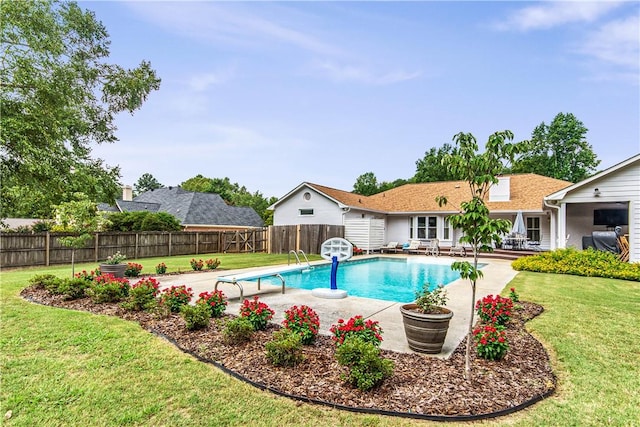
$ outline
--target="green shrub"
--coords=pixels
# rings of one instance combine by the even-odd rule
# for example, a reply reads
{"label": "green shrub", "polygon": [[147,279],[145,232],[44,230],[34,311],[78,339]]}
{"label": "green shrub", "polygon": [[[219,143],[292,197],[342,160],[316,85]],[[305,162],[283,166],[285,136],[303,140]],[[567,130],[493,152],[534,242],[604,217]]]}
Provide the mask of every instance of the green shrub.
{"label": "green shrub", "polygon": [[246,342],[250,340],[254,332],[253,324],[246,317],[238,317],[227,322],[223,330],[223,339],[229,344],[238,344]]}
{"label": "green shrub", "polygon": [[180,310],[181,314],[185,321],[187,330],[196,330],[206,328],[209,324],[211,318],[209,309],[206,305],[198,304],[194,306],[189,304],[181,306]]}
{"label": "green shrub", "polygon": [[288,329],[281,329],[273,334],[273,340],[264,344],[267,351],[266,357],[274,366],[294,366],[300,363],[304,359],[302,350],[303,346],[301,337],[299,334]]}
{"label": "green shrub", "polygon": [[91,281],[86,280],[83,278],[73,277],[75,278],[61,280],[61,281],[58,287],[58,292],[64,295],[65,299],[72,300],[81,298],[85,296],[85,290],[90,287]]}
{"label": "green shrub", "polygon": [[511,264],[514,269],[520,271],[528,271],[549,273],[568,274],[591,277],[601,277],[625,280],[640,281],[640,263],[629,263],[620,261],[615,253],[603,251],[598,251],[591,248],[581,251],[571,248],[547,252],[532,256],[520,258]]}
{"label": "green shrub", "polygon": [[129,296],[127,301],[122,304],[123,308],[135,311],[142,311],[144,310],[149,311],[157,305],[156,298],[159,292],[159,282],[152,278],[144,278],[132,285],[129,291]]}
{"label": "green shrub", "polygon": [[127,279],[121,278],[116,278],[110,274],[97,276],[86,291],[86,293],[90,296],[94,303],[119,302],[128,296],[129,290],[129,283]]}
{"label": "green shrub", "polygon": [[342,378],[359,389],[364,391],[369,390],[379,384],[393,373],[394,363],[390,360],[381,357],[379,348],[373,343],[365,341],[361,337],[354,336],[346,339],[341,345],[336,348],[336,356],[338,363],[349,368],[349,374],[342,374]]}
{"label": "green shrub", "polygon": [[42,289],[43,288],[51,293],[58,294],[58,288],[61,282],[61,279],[54,275],[50,274],[44,274],[42,275],[37,275],[29,279],[29,284],[34,287]]}
{"label": "green shrub", "polygon": [[174,286],[169,287],[162,290],[161,303],[169,307],[170,311],[175,313],[180,312],[181,307],[188,304],[193,296],[192,288],[188,288],[184,285]]}

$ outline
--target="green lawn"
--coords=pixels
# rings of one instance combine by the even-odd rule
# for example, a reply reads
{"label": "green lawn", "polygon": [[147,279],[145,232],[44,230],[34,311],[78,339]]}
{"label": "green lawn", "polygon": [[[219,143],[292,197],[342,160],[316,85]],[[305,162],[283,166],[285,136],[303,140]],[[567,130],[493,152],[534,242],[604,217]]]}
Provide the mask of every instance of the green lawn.
{"label": "green lawn", "polygon": [[[272,426],[340,426],[344,425],[381,426],[432,425],[417,420],[358,414],[295,402],[260,391],[182,353],[166,342],[151,335],[135,324],[114,318],[35,305],[22,300],[18,294],[32,275],[48,272],[62,276],[70,275],[70,266],[5,271],[0,273],[0,347],[1,351],[0,418],[11,409],[12,417],[3,424],[9,426],[127,425],[208,426],[249,425]],[[640,282],[534,273],[520,273],[509,286],[515,286],[523,299],[543,304],[545,312],[529,324],[529,328],[549,349],[559,381],[557,394],[521,413],[488,421],[489,425],[628,426],[640,423]],[[247,254],[214,254],[198,256],[203,259],[218,256],[224,269],[287,263],[287,255]],[[143,272],[153,272],[155,265],[164,260],[170,271],[189,270],[189,257],[135,260],[144,266]],[[82,264],[75,269],[94,269],[96,264]]]}

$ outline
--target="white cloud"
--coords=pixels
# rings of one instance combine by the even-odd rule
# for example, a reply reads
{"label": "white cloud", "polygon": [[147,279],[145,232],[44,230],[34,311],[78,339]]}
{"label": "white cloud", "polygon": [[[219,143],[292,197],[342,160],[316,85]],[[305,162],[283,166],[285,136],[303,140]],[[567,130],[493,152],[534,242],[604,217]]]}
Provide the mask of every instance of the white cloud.
{"label": "white cloud", "polygon": [[347,81],[352,81],[374,85],[385,85],[392,84],[414,79],[419,77],[423,74],[419,71],[413,72],[407,72],[402,70],[398,70],[384,73],[375,73],[368,69],[349,65],[343,65],[328,61],[315,61],[312,65],[315,69],[319,70],[326,75],[332,80],[340,82]]}
{"label": "white cloud", "polygon": [[593,22],[610,11],[620,6],[624,2],[610,1],[589,2],[573,1],[566,2],[547,2],[538,5],[526,7],[519,10],[509,16],[505,22],[495,24],[495,28],[501,30],[514,30],[525,31],[541,29],[546,29],[570,23],[581,22]]}
{"label": "white cloud", "polygon": [[589,34],[579,51],[605,62],[637,70],[640,66],[640,17],[636,15],[622,19],[606,23],[597,30]]}
{"label": "white cloud", "polygon": [[207,90],[212,86],[221,84],[231,79],[233,75],[233,71],[230,69],[216,72],[201,73],[192,75],[188,80],[188,87],[192,90],[196,92],[203,92]]}

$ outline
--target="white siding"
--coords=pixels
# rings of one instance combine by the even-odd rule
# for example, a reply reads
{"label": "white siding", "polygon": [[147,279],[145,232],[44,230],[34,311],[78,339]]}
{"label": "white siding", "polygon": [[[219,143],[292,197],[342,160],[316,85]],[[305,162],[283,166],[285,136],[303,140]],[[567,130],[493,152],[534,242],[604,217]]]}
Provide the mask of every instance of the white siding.
{"label": "white siding", "polygon": [[368,252],[378,250],[385,244],[384,239],[385,220],[379,219],[352,219],[350,220],[345,220],[345,239],[346,239],[358,247]]}
{"label": "white siding", "polygon": [[[339,225],[343,225],[343,212],[336,202],[327,198],[323,195],[307,187],[303,187],[293,194],[277,206],[274,212],[274,225],[320,224]],[[313,215],[300,215],[300,209],[313,209]],[[309,193],[309,199],[305,200],[304,193]]]}

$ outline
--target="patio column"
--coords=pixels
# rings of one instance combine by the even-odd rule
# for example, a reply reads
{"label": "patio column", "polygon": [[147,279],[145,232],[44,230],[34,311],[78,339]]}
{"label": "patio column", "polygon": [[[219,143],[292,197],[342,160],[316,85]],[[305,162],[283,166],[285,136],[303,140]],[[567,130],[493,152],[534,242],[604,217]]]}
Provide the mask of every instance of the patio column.
{"label": "patio column", "polygon": [[558,211],[558,223],[557,244],[557,248],[566,248],[566,203],[561,203],[560,208]]}

